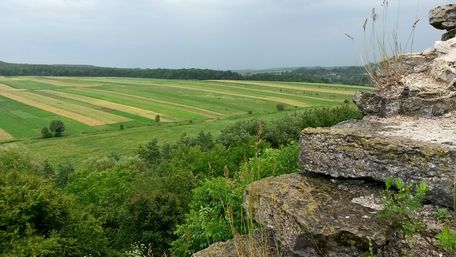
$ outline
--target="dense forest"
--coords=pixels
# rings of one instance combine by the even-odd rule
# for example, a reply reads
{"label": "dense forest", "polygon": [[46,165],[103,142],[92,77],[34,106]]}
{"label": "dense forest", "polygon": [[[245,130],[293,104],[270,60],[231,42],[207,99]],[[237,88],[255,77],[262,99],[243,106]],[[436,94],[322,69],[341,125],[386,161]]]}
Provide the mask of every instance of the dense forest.
{"label": "dense forest", "polygon": [[217,79],[234,80],[251,80],[274,81],[304,82],[323,83],[334,83],[358,85],[368,85],[369,81],[364,68],[356,66],[350,67],[332,67],[324,68],[320,67],[306,68],[301,68],[279,71],[273,71],[249,72],[241,74],[233,71],[222,71],[206,69],[140,69],[112,68],[78,65],[50,65],[18,64],[0,62],[0,76],[76,76],[99,77],[129,77],[146,78],[169,79],[200,80],[213,80]]}
{"label": "dense forest", "polygon": [[183,134],[178,142],[159,145],[156,139],[151,139],[149,143],[138,147],[136,153],[131,156],[121,156],[115,153],[103,157],[95,156],[76,166],[69,162],[54,163],[38,159],[23,146],[9,145],[0,148],[0,237],[0,256],[59,256],[188,256],[214,242],[231,238],[234,233],[248,233],[249,226],[245,225],[242,203],[243,191],[248,184],[261,178],[299,171],[298,162],[298,140],[300,131],[306,127],[319,127],[330,126],[347,119],[359,119],[362,115],[354,108],[347,104],[339,107],[328,109],[315,109],[293,112],[282,118],[271,121],[253,120],[236,122],[223,129],[217,138],[203,131],[193,138]]}

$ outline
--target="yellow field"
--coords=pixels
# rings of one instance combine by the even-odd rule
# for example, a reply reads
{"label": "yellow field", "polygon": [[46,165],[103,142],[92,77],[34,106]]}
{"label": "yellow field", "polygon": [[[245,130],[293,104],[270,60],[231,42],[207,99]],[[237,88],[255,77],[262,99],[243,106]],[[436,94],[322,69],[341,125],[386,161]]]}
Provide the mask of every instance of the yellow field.
{"label": "yellow field", "polygon": [[2,90],[9,91],[18,90],[7,85],[3,84],[0,83],[0,91]]}
{"label": "yellow field", "polygon": [[130,106],[125,105],[111,102],[99,99],[69,93],[61,92],[50,90],[40,90],[45,93],[66,98],[75,100],[93,105],[110,109],[124,112],[143,117],[153,120],[158,113],[161,117],[161,121],[168,121],[164,115],[162,114],[147,110]]}
{"label": "yellow field", "polygon": [[96,126],[128,121],[130,119],[87,107],[62,101],[55,99],[24,91],[0,91],[0,95],[33,107],[41,109],[64,117],[72,119],[90,126]]}
{"label": "yellow field", "polygon": [[5,141],[9,140],[14,139],[11,135],[2,129],[0,127],[0,141]]}

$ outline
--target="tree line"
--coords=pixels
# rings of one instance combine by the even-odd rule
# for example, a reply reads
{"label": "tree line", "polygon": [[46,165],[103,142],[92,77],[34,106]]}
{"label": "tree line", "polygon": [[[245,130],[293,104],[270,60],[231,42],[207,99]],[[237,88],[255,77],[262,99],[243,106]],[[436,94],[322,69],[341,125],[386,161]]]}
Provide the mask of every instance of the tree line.
{"label": "tree line", "polygon": [[199,80],[249,80],[272,81],[306,82],[321,83],[334,83],[358,85],[366,85],[370,84],[366,73],[364,67],[355,66],[349,67],[331,67],[325,68],[321,67],[301,68],[289,70],[260,72],[241,73],[230,71],[223,71],[207,69],[141,69],[113,68],[78,65],[50,65],[28,64],[17,64],[0,62],[0,76],[73,76],[102,77],[128,77],[145,78],[168,79]]}

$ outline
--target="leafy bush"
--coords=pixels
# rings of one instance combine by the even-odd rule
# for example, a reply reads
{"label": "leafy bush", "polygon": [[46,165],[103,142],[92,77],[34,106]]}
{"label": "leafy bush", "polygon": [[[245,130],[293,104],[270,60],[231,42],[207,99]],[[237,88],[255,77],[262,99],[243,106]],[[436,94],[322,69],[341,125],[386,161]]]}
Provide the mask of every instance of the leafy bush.
{"label": "leafy bush", "polygon": [[439,247],[450,253],[456,253],[456,232],[451,230],[447,227],[445,227],[442,231],[442,232],[437,235],[436,236],[436,237]]}
{"label": "leafy bush", "polygon": [[278,149],[269,148],[259,155],[251,158],[249,161],[244,163],[241,167],[239,175],[239,183],[245,186],[260,179],[272,176],[277,176],[289,173],[299,172],[298,160],[299,146],[296,142],[289,145]]}
{"label": "leafy bush", "polygon": [[157,139],[155,138],[144,146],[140,146],[137,153],[138,153],[139,157],[147,163],[152,165],[157,164],[161,161],[161,153],[160,148],[158,145]]}
{"label": "leafy bush", "polygon": [[49,130],[53,133],[55,137],[60,137],[65,130],[65,126],[63,122],[59,120],[55,120],[51,121]]}
{"label": "leafy bush", "polygon": [[[0,176],[0,218],[1,225],[0,234],[0,256],[7,256],[97,256],[116,256],[116,252],[109,250],[106,238],[98,221],[90,214],[78,208],[71,196],[58,190],[53,183],[38,175],[40,171],[36,165],[37,161],[31,156],[24,155],[20,148],[16,148],[17,152],[10,149],[0,151],[0,155],[7,158],[0,158],[1,171]],[[22,165],[12,165],[10,156],[23,156],[17,161]]]}
{"label": "leafy bush", "polygon": [[436,211],[435,216],[439,221],[445,221],[452,220],[450,219],[454,216],[447,210],[449,209],[444,208],[440,208]]}
{"label": "leafy bush", "polygon": [[[208,246],[214,242],[227,240],[232,237],[232,227],[227,216],[227,209],[232,213],[233,220],[241,222],[242,218],[242,194],[238,192],[233,182],[225,178],[219,177],[206,181],[199,187],[193,190],[193,196],[190,205],[190,212],[187,216],[184,223],[177,228],[176,232],[179,237],[172,245],[173,253],[176,256],[189,256],[193,253]],[[236,226],[240,228],[240,224],[236,224]]]}
{"label": "leafy bush", "polygon": [[41,137],[44,139],[52,137],[52,134],[47,127],[43,127],[41,131]]}
{"label": "leafy bush", "polygon": [[285,105],[283,104],[277,104],[276,107],[277,111],[284,111],[285,109]]}
{"label": "leafy bush", "polygon": [[[426,182],[423,181],[416,185],[406,184],[403,180],[398,178],[393,180],[390,176],[385,182],[386,186],[382,200],[383,200],[384,208],[379,214],[380,218],[388,222],[393,228],[407,236],[412,236],[415,234],[420,233],[424,230],[425,226],[419,215],[422,208],[422,203],[428,190],[428,186]],[[392,189],[393,185],[398,189],[397,193]]]}

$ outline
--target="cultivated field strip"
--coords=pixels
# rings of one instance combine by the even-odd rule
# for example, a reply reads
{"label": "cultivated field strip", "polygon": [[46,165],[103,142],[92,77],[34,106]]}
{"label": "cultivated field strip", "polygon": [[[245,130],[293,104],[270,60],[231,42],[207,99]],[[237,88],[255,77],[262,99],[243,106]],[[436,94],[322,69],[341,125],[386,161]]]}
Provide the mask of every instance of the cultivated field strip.
{"label": "cultivated field strip", "polygon": [[332,89],[330,86],[321,86],[319,87],[315,85],[306,85],[304,86],[300,84],[296,84],[295,86],[288,84],[287,85],[261,82],[240,81],[222,80],[215,80],[212,82],[217,82],[223,84],[230,84],[230,83],[234,84],[251,85],[261,87],[281,89],[288,89],[297,91],[301,91],[323,93],[336,94],[349,96],[353,96],[355,89],[351,90]]}
{"label": "cultivated field strip", "polygon": [[198,87],[192,87],[173,85],[157,85],[155,84],[154,86],[168,87],[173,88],[185,90],[189,90],[209,93],[223,95],[227,95],[234,96],[242,98],[248,98],[252,99],[268,101],[277,103],[281,103],[293,106],[302,107],[308,107],[310,106],[306,103],[300,101],[292,100],[284,98],[271,96],[263,96],[247,95],[242,93],[236,92],[231,92],[219,90],[202,88]]}
{"label": "cultivated field strip", "polygon": [[31,106],[68,118],[72,119],[90,126],[96,126],[116,123],[128,121],[128,118],[123,117],[106,112],[80,105],[75,104],[57,99],[36,94],[24,91],[0,91],[0,95],[22,103]]}
{"label": "cultivated field strip", "polygon": [[0,141],[5,141],[9,140],[14,139],[11,135],[4,130],[0,128]]}
{"label": "cultivated field strip", "polygon": [[73,81],[66,81],[69,79],[64,79],[60,78],[56,79],[52,78],[33,78],[34,81],[46,83],[59,87],[82,87],[82,88],[99,86],[99,83],[77,83]]}
{"label": "cultivated field strip", "polygon": [[[319,97],[304,95],[300,95],[289,93],[278,92],[269,90],[251,88],[249,87],[234,86],[226,83],[211,83],[210,85],[218,86],[218,87],[222,86],[222,87],[235,89],[239,90],[248,91],[255,93],[261,94],[265,94],[267,93],[280,96],[289,97],[294,97],[292,98],[298,97],[307,100],[313,100],[327,102],[340,102],[340,100],[327,98],[323,97]],[[204,84],[207,85],[209,84]],[[338,93],[333,93],[336,94]]]}
{"label": "cultivated field strip", "polygon": [[209,118],[216,118],[225,116],[225,114],[193,106],[167,101],[157,99],[124,93],[119,92],[102,90],[100,89],[91,88],[87,90],[85,90],[89,92],[92,91],[102,93],[106,95],[114,95],[122,97],[128,97],[126,98],[136,99],[147,102],[153,102],[167,106],[170,106],[179,108],[182,110],[190,112]]}
{"label": "cultivated field strip", "polygon": [[[182,85],[186,88],[181,87],[182,83],[178,81],[170,83],[151,83],[143,80],[137,81],[132,81],[128,80],[121,83],[124,83],[131,85],[136,85],[162,87],[170,87],[193,90],[191,88],[197,89],[202,88],[206,92],[217,90],[217,93],[226,93],[233,96],[238,96],[242,95],[254,99],[285,103],[283,99],[281,100],[276,97],[287,99],[288,103],[287,104],[300,107],[306,107],[310,105],[303,106],[298,104],[291,104],[292,101],[303,103],[310,100],[314,102],[341,103],[340,99],[329,98],[328,96],[320,96],[322,97],[273,91],[275,89],[290,89],[296,92],[309,93],[318,93],[334,95],[334,96],[339,95],[339,97],[354,96],[355,91],[350,88],[348,91],[336,88],[333,89],[329,86],[321,86],[319,87],[315,85],[309,86],[307,84],[303,84],[295,86],[280,85],[246,81],[248,82],[244,83],[244,81],[215,80],[192,82],[190,86],[187,82]],[[215,86],[219,88],[208,88],[208,87]],[[239,83],[239,87],[235,85]]]}
{"label": "cultivated field strip", "polygon": [[216,94],[221,95],[228,95],[237,97],[242,98],[247,98],[266,101],[285,104],[293,106],[302,107],[309,107],[310,105],[302,101],[295,100],[284,98],[273,96],[266,96],[250,95],[238,92],[204,88],[195,86],[185,86],[173,84],[165,84],[149,83],[131,83],[132,85],[143,86],[150,86],[166,88],[173,88],[177,89],[186,90]]}
{"label": "cultivated field strip", "polygon": [[0,95],[5,97],[23,104],[27,105],[49,112],[71,119],[75,120],[84,124],[91,126],[95,126],[104,125],[104,123],[99,121],[77,113],[61,109],[55,107],[41,102],[8,92],[4,91],[0,91]]}
{"label": "cultivated field strip", "polygon": [[111,102],[100,99],[74,94],[57,91],[49,90],[42,90],[39,92],[44,92],[51,95],[62,97],[74,100],[109,109],[123,112],[150,119],[154,119],[158,113],[161,117],[161,121],[168,121],[165,115],[156,112],[126,105]]}

